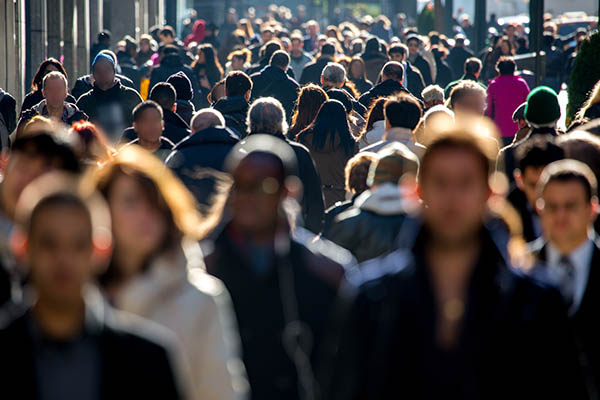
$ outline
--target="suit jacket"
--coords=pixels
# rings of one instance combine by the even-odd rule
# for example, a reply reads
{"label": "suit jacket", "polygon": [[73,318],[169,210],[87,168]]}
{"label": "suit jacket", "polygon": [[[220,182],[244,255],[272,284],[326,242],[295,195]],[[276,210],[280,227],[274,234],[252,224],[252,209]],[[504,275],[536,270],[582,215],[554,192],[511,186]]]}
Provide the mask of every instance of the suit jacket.
{"label": "suit jacket", "polygon": [[[137,317],[129,316],[103,305],[103,310],[99,319],[100,324],[99,341],[101,360],[100,399],[159,398],[179,399],[184,397],[175,375],[175,366],[172,362],[161,330],[154,325],[148,325]],[[2,359],[0,366],[0,376],[2,376],[2,397],[9,399],[36,399],[40,397],[36,375],[33,348],[33,339],[28,320],[31,309],[24,307],[4,308],[0,321],[0,352]]]}
{"label": "suit jacket", "polygon": [[536,234],[534,227],[534,223],[532,214],[528,205],[528,201],[523,191],[515,187],[509,194],[507,198],[511,205],[515,208],[519,215],[522,223],[523,231],[523,235],[526,242],[530,242],[534,241],[539,237]]}

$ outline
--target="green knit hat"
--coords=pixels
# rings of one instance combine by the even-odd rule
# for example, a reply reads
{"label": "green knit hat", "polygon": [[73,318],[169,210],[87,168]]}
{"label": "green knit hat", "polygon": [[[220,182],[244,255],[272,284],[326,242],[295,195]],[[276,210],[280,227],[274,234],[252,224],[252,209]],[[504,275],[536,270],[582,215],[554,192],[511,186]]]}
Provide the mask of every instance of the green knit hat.
{"label": "green knit hat", "polygon": [[560,118],[561,112],[557,94],[552,88],[545,86],[539,86],[530,92],[527,98],[527,102],[524,113],[526,121],[534,128],[538,127],[551,126]]}

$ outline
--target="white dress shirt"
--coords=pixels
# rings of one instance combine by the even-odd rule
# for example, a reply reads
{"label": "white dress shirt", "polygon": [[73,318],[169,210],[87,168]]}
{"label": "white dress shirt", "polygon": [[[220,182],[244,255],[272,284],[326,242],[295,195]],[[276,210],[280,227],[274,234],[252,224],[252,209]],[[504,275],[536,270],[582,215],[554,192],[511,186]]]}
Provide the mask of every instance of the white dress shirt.
{"label": "white dress shirt", "polygon": [[570,309],[568,310],[570,317],[578,310],[584,295],[587,285],[594,248],[594,243],[590,238],[567,255],[561,253],[553,244],[549,242],[546,249],[547,261],[550,275],[555,276],[564,276],[563,269],[561,265],[561,260],[565,255],[574,267],[574,271],[575,281],[573,287],[573,299]]}

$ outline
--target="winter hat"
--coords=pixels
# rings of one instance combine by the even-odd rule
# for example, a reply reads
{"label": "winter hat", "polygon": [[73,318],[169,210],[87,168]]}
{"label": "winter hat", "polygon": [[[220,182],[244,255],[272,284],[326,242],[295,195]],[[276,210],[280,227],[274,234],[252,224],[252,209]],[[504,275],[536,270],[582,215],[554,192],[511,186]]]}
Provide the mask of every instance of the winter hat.
{"label": "winter hat", "polygon": [[193,91],[192,87],[191,82],[187,76],[181,71],[180,71],[168,77],[167,82],[169,83],[175,88],[177,100],[186,100],[190,101],[193,97]]}
{"label": "winter hat", "polygon": [[524,102],[515,110],[512,116],[512,120],[515,122],[517,122],[522,119],[525,119],[525,110],[527,103],[528,102]]}
{"label": "winter hat", "polygon": [[549,87],[545,86],[539,86],[530,92],[527,98],[527,104],[525,107],[525,119],[532,127],[537,128],[549,126],[553,126],[560,117],[561,113],[557,95],[555,91]]}
{"label": "winter hat", "polygon": [[387,182],[397,184],[404,175],[408,173],[416,175],[418,171],[419,163],[418,157],[404,145],[398,142],[395,142],[386,146],[378,152],[378,158],[371,164],[367,180],[368,186],[376,185],[380,185]]}
{"label": "winter hat", "polygon": [[116,71],[116,63],[115,59],[108,54],[101,52],[95,56],[95,57],[92,63],[92,69],[93,69],[96,63],[100,61],[104,61],[109,62],[112,66],[114,71],[115,69]]}

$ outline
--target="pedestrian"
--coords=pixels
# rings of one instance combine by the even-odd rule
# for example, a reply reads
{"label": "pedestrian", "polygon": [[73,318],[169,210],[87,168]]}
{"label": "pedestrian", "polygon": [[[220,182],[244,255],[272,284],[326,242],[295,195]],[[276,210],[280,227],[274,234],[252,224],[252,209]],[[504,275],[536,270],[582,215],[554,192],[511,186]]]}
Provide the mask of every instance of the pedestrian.
{"label": "pedestrian", "polygon": [[245,137],[247,133],[246,119],[249,107],[249,103],[253,87],[253,83],[249,76],[241,71],[234,71],[229,73],[225,79],[225,97],[218,100],[211,107],[221,113],[225,119],[225,125],[235,131],[240,138]]}
{"label": "pedestrian", "polygon": [[168,157],[175,144],[163,135],[165,127],[162,108],[155,102],[150,99],[139,104],[133,111],[133,130],[137,136],[137,138],[127,143],[125,146],[138,145],[159,158],[164,161]]}

